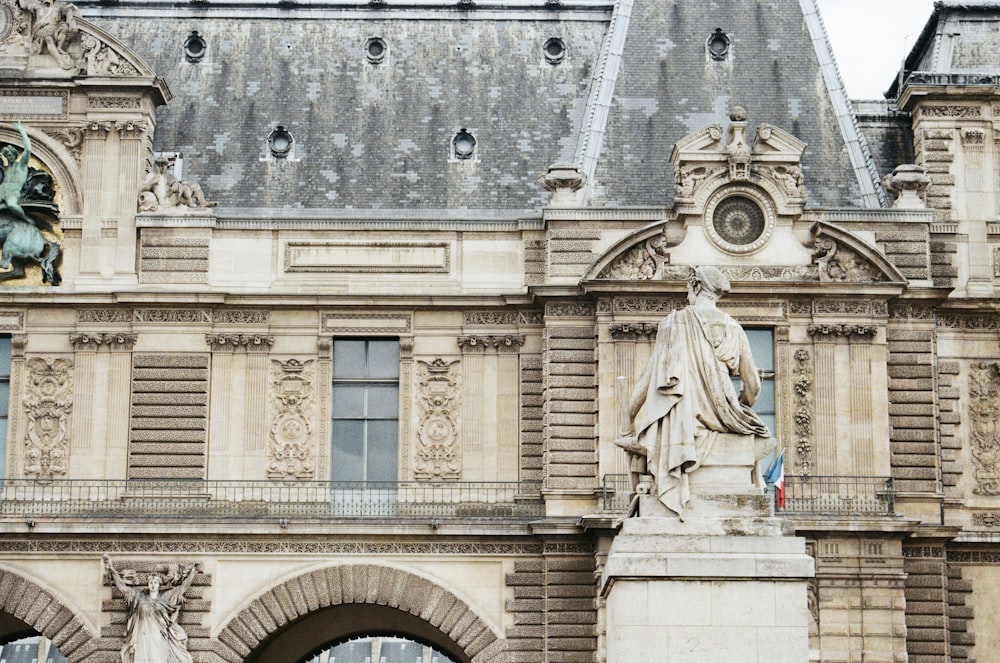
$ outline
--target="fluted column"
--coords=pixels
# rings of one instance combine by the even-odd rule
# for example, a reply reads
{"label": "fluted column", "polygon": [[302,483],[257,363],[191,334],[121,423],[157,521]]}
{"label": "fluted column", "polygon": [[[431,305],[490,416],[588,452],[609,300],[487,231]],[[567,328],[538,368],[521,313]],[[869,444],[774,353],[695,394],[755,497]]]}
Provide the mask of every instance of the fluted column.
{"label": "fluted column", "polygon": [[84,174],[83,193],[83,212],[80,269],[80,276],[98,277],[101,271],[103,259],[101,241],[102,222],[104,214],[104,196],[103,183],[110,170],[110,165],[107,158],[107,142],[111,127],[109,122],[91,122],[84,129],[82,168]]}
{"label": "fluted column", "polygon": [[135,219],[139,189],[144,172],[145,147],[149,127],[143,122],[120,122],[115,125],[119,135],[119,150],[120,188],[118,200],[116,246],[115,255],[115,276],[136,279],[136,226]]}

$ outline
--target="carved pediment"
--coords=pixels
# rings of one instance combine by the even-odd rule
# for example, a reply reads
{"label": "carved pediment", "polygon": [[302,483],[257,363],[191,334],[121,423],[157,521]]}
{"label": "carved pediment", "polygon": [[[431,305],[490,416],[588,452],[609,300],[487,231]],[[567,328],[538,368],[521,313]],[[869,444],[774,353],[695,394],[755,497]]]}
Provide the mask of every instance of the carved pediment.
{"label": "carved pediment", "polygon": [[[732,282],[847,283],[903,283],[907,280],[892,263],[877,249],[851,233],[828,223],[820,222],[815,225],[811,244],[811,260],[798,264],[715,264]],[[676,222],[663,222],[642,229],[621,240],[592,265],[582,282],[592,284],[604,281],[682,281],[688,278],[692,265],[672,264],[668,249],[678,243],[676,239],[678,226]]]}
{"label": "carved pediment", "polygon": [[0,62],[7,71],[22,71],[22,77],[71,78],[79,75],[106,77],[154,77],[153,72],[126,46],[96,26],[81,18],[79,10],[73,4],[48,0],[0,0]]}
{"label": "carved pediment", "polygon": [[751,140],[745,111],[737,107],[731,116],[732,120],[725,132],[720,124],[715,124],[688,135],[677,142],[671,154],[671,161],[675,173],[677,201],[683,213],[697,215],[703,213],[706,200],[722,187],[733,184],[753,184],[762,188],[773,198],[779,213],[792,215],[800,213],[805,200],[800,163],[806,145],[788,132],[768,124],[759,124]]}

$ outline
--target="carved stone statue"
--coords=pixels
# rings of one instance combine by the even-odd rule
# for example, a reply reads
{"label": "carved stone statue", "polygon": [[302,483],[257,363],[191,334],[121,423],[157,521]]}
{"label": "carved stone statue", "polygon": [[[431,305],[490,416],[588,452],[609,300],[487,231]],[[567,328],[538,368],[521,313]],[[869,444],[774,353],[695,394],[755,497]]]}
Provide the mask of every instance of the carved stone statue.
{"label": "carved stone statue", "polygon": [[66,3],[57,4],[52,0],[19,0],[20,6],[31,15],[31,25],[30,29],[32,54],[49,53],[63,69],[73,69],[74,59],[67,50],[68,44],[79,36],[79,29],[76,22],[79,12],[74,5]]}
{"label": "carved stone statue", "polygon": [[138,203],[139,211],[146,212],[152,212],[164,209],[185,207],[190,208],[205,208],[214,207],[215,203],[206,202],[205,196],[199,184],[195,183],[183,182],[167,171],[168,160],[161,157],[155,161],[156,170],[147,177],[140,190]]}
{"label": "carved stone statue", "polygon": [[25,276],[24,265],[29,260],[38,262],[42,266],[43,280],[57,286],[61,280],[54,264],[61,251],[58,244],[45,238],[41,231],[53,231],[53,227],[46,217],[54,221],[58,221],[58,208],[54,201],[53,181],[49,174],[30,167],[31,142],[21,123],[17,122],[14,126],[20,134],[24,147],[20,154],[13,145],[5,145],[0,151],[2,162],[2,177],[0,183],[0,249],[0,269],[9,270],[0,273],[0,280],[19,278]]}
{"label": "carved stone statue", "polygon": [[121,663],[192,663],[193,659],[187,650],[187,635],[178,623],[178,616],[185,599],[184,594],[191,585],[198,572],[198,563],[185,567],[175,564],[166,576],[156,573],[149,574],[146,588],[138,587],[132,582],[133,572],[127,571],[119,573],[113,566],[106,552],[102,559],[105,571],[126,600],[127,612],[125,643],[121,651]]}
{"label": "carved stone statue", "polygon": [[[688,306],[669,315],[659,324],[653,352],[632,393],[629,406],[632,430],[616,442],[631,454],[634,473],[653,475],[656,495],[662,503],[682,518],[690,500],[689,475],[697,470],[722,435],[729,434],[771,437],[768,429],[751,407],[759,394],[761,383],[745,332],[733,318],[717,308],[716,301],[731,288],[728,279],[715,267],[697,267],[689,280]],[[737,395],[731,376],[740,376],[744,387]]]}

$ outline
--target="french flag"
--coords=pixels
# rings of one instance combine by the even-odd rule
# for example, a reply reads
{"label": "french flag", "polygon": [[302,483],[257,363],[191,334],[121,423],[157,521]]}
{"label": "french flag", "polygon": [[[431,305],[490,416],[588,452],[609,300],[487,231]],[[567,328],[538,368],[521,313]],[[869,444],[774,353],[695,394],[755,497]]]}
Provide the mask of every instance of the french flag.
{"label": "french flag", "polygon": [[765,480],[775,486],[776,492],[776,504],[779,509],[784,508],[785,502],[784,460],[784,450],[782,450],[768,471]]}

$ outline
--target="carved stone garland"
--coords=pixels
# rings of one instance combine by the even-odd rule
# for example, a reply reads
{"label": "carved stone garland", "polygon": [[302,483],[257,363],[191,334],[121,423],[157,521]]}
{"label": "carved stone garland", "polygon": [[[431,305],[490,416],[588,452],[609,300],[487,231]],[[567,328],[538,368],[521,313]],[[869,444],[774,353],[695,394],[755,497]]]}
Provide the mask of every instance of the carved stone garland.
{"label": "carved stone garland", "polygon": [[59,358],[50,360],[35,356],[26,362],[28,373],[28,393],[24,405],[27,417],[26,457],[24,463],[24,476],[40,479],[49,479],[66,474],[69,454],[69,443],[68,424],[72,406],[71,361]]}
{"label": "carved stone garland", "polygon": [[797,472],[802,475],[807,476],[811,473],[813,445],[812,440],[812,430],[813,410],[812,406],[813,372],[810,353],[806,350],[800,349],[794,353],[795,365],[793,369],[795,404],[793,415],[796,446]]}
{"label": "carved stone garland", "polygon": [[969,415],[970,425],[969,442],[974,469],[973,473],[977,486],[973,489],[974,493],[982,495],[1000,495],[1000,363],[980,362],[970,365],[970,394]]}
{"label": "carved stone garland", "polygon": [[414,475],[416,479],[460,479],[462,467],[461,449],[459,445],[458,424],[461,402],[460,375],[456,361],[449,361],[439,358],[430,362],[418,361],[418,395],[422,413],[417,429],[417,447],[415,451]]}
{"label": "carved stone garland", "polygon": [[309,479],[315,476],[314,460],[315,455],[313,430],[311,423],[315,407],[314,368],[312,360],[302,361],[293,358],[286,361],[272,360],[272,389],[270,396],[273,415],[269,442],[267,475],[273,479]]}

